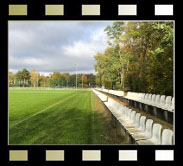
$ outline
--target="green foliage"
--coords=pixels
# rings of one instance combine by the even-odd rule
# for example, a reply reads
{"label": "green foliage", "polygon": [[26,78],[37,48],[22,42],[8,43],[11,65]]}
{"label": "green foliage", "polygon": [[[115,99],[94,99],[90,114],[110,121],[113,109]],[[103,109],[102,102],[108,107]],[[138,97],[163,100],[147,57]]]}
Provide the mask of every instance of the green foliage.
{"label": "green foliage", "polygon": [[[67,88],[72,87],[72,88],[76,86],[76,75],[74,74],[66,73],[54,72],[54,73],[49,75],[49,76],[40,75],[39,71],[33,70],[30,72],[26,69],[21,70],[23,71],[19,71],[15,74],[14,74],[11,72],[9,72],[9,86],[12,87],[16,87],[14,86],[21,87],[23,86],[28,87],[32,86],[34,87],[38,87],[36,86],[42,87]],[[77,82],[78,87],[82,87],[86,88],[91,87],[95,87],[96,85],[96,76],[93,74],[77,74]],[[84,83],[82,86],[82,76],[84,76],[83,83]]]}
{"label": "green foliage", "polygon": [[[106,79],[112,83],[112,88],[117,89],[127,89],[132,91],[149,93],[153,93],[169,95],[173,95],[173,22],[114,22],[112,26],[108,26],[105,30],[108,36],[108,40],[109,46],[104,53],[98,53],[95,57],[96,63],[95,67],[97,74],[97,79],[100,78],[103,85],[105,84],[104,80]],[[99,85],[99,81],[97,81],[98,86]]]}
{"label": "green foliage", "polygon": [[10,86],[14,86],[18,84],[20,85],[18,86],[24,86],[22,87],[27,86],[29,85],[30,73],[27,69],[23,69],[22,71],[19,71],[15,74],[14,74],[11,72],[9,72],[9,84]]}

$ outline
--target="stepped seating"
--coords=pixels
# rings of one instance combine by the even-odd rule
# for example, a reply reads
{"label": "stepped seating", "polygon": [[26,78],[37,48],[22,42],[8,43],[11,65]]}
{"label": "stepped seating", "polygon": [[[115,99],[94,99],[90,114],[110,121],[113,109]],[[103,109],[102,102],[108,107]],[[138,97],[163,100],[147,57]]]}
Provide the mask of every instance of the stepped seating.
{"label": "stepped seating", "polygon": [[98,88],[95,88],[96,90],[108,93],[113,95],[120,96],[124,96],[124,91],[114,90],[110,90]]}
{"label": "stepped seating", "polygon": [[96,95],[104,102],[107,101],[107,96],[93,89],[93,92],[97,94]]}
{"label": "stepped seating", "polygon": [[124,98],[132,100],[143,103],[144,104],[145,104],[157,107],[165,110],[172,111],[174,110],[174,96],[173,98],[170,96],[161,95],[161,96],[159,95],[151,94],[137,93],[133,92],[129,92],[128,91],[127,96],[124,97]]}
{"label": "stepped seating", "polygon": [[108,93],[118,96],[124,96],[124,92],[122,91],[113,90],[109,90]]}
{"label": "stepped seating", "polygon": [[109,90],[105,89],[101,90],[104,92],[109,92]]}
{"label": "stepped seating", "polygon": [[[103,103],[108,107],[112,114],[119,122],[130,136],[135,140],[137,144],[144,145],[172,145],[173,143],[173,131],[168,129],[163,129],[162,131],[162,125],[161,125],[157,123],[153,123],[153,119],[148,119],[144,116],[140,116],[142,115],[133,110],[128,108],[128,107],[122,105],[116,101],[108,97],[108,101]],[[151,93],[150,95],[140,94],[139,97],[141,99],[145,96],[146,100],[150,101],[150,97],[154,102],[158,101],[160,106],[161,104],[159,103],[163,103],[165,98],[164,96],[157,95],[153,96]],[[165,103],[167,103],[170,107],[171,103],[169,102],[172,100],[168,97]],[[93,91],[96,93],[97,95],[97,91]]]}
{"label": "stepped seating", "polygon": [[141,102],[141,103],[153,106],[166,110],[170,111],[174,111],[174,96],[173,98],[170,96],[161,95],[160,97],[160,95],[144,93],[128,92],[126,97],[125,95],[124,97],[124,91],[110,90],[98,88],[95,88],[98,90],[103,92],[107,92],[108,93],[116,96],[120,96],[130,100],[135,100],[133,101]]}
{"label": "stepped seating", "polygon": [[162,105],[162,108],[166,110],[170,110],[168,111],[174,110],[173,105],[174,107],[174,98],[170,97],[172,96],[167,96],[166,98],[165,105]]}
{"label": "stepped seating", "polygon": [[145,93],[139,93],[137,100],[137,101],[142,103],[145,99]]}

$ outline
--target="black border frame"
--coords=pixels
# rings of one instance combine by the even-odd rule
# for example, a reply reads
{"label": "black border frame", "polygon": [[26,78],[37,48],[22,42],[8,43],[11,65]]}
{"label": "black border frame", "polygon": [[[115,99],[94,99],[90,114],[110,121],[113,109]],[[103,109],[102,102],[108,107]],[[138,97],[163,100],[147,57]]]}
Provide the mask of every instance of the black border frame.
{"label": "black border frame", "polygon": [[[17,0],[9,0],[0,5],[0,12],[1,16],[0,23],[0,74],[1,78],[0,85],[0,127],[0,165],[8,166],[29,165],[29,166],[36,165],[44,165],[48,166],[55,165],[61,165],[68,166],[77,164],[78,165],[89,165],[103,166],[107,164],[116,166],[119,165],[123,165],[127,166],[131,164],[141,166],[152,165],[163,166],[178,165],[178,162],[183,161],[182,157],[183,153],[182,146],[182,118],[182,114],[181,110],[175,114],[175,126],[176,130],[175,137],[175,145],[168,146],[164,145],[143,146],[139,145],[8,145],[8,111],[7,113],[8,105],[8,21],[13,20],[84,20],[157,20],[172,20],[176,22],[176,5],[175,0],[111,0],[109,3],[105,0]],[[8,16],[8,4],[28,4],[28,16]],[[81,16],[81,4],[101,4],[101,16]],[[154,4],[174,4],[174,16],[154,16]],[[65,160],[62,162],[49,162],[45,160],[45,151],[50,149],[51,150],[65,150]],[[45,11],[44,6],[46,4],[64,4],[64,16],[44,16]],[[137,4],[137,16],[118,16],[118,4]],[[25,150],[29,152],[28,158],[29,160],[25,162],[17,162],[9,161],[9,150]],[[138,161],[118,161],[118,150],[129,150],[129,149],[138,151]],[[101,161],[82,161],[82,150],[101,150]],[[155,161],[155,150],[174,150],[174,161]],[[175,111],[177,107],[177,100],[175,101]]]}

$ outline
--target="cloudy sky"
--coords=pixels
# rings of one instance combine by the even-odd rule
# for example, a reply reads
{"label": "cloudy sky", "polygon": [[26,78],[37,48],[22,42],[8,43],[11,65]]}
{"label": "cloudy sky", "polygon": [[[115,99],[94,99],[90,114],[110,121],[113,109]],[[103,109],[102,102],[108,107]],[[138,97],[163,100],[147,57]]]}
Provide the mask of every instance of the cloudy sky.
{"label": "cloudy sky", "polygon": [[41,21],[13,21],[9,23],[9,70],[15,73],[16,72],[25,68],[29,70],[35,69],[46,75],[52,72],[69,72],[74,73],[76,70],[76,64],[78,64],[78,73],[95,73],[94,66],[95,63],[94,56],[97,52],[103,52],[107,46],[107,38],[106,34],[104,30],[107,25],[112,25],[112,22],[99,22],[85,21],[81,22],[71,21],[73,22],[65,21],[51,21],[47,22]]}

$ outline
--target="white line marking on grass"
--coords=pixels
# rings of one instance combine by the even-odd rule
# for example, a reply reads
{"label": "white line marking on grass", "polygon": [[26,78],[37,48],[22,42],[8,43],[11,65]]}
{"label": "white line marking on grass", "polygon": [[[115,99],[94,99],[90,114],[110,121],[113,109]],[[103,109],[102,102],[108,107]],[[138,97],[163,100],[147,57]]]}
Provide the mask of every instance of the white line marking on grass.
{"label": "white line marking on grass", "polygon": [[11,126],[11,128],[25,121],[30,119],[35,116],[51,108],[61,103],[62,103],[76,95],[75,93],[74,95],[73,95],[69,97],[54,104],[53,104],[46,108],[28,117],[22,120]]}

